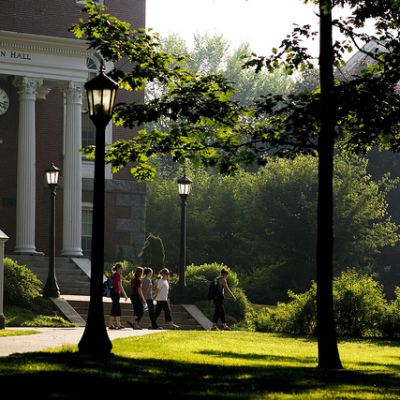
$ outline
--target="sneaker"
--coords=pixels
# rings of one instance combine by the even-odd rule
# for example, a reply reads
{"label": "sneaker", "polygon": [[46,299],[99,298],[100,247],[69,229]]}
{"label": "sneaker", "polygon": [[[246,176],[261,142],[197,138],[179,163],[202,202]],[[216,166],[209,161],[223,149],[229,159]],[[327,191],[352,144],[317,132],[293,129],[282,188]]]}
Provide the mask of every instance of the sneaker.
{"label": "sneaker", "polygon": [[213,326],[211,329],[211,331],[219,331],[219,328],[217,326]]}
{"label": "sneaker", "polygon": [[133,329],[135,329],[134,325],[132,321],[126,321],[127,324]]}
{"label": "sneaker", "polygon": [[231,329],[227,326],[223,328],[225,329],[224,330],[230,331]]}
{"label": "sneaker", "polygon": [[116,328],[113,324],[112,326],[108,327],[108,329],[113,330],[117,329],[117,326]]}
{"label": "sneaker", "polygon": [[121,325],[120,326],[115,329],[121,330],[119,329],[125,329],[125,327]]}

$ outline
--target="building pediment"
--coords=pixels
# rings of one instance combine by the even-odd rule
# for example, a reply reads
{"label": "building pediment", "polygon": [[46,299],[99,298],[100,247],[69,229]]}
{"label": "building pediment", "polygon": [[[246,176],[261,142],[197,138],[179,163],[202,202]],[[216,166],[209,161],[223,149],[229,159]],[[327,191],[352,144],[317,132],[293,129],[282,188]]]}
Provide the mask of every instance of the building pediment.
{"label": "building pediment", "polygon": [[29,76],[33,78],[39,78],[47,80],[85,82],[88,76],[86,64],[87,58],[93,55],[93,51],[88,50],[86,42],[82,40],[18,33],[0,30],[0,74],[20,76]]}

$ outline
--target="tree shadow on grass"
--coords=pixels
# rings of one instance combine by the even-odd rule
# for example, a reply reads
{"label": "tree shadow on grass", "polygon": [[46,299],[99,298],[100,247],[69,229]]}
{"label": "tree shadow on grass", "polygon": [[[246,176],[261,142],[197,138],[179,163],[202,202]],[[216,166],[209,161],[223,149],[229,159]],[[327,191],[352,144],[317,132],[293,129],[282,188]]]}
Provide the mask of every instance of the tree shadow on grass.
{"label": "tree shadow on grass", "polygon": [[338,394],[343,390],[354,392],[356,398],[362,398],[362,393],[385,393],[386,399],[400,399],[400,379],[396,374],[364,373],[345,370],[337,371],[326,371],[308,367],[279,367],[266,365],[259,367],[242,367],[199,364],[151,359],[140,360],[116,356],[105,359],[97,359],[81,356],[76,353],[26,353],[0,358],[0,384],[4,388],[11,388],[18,398],[30,397],[34,394],[43,399],[57,398],[64,399],[89,399],[136,398],[140,396],[171,396],[175,399],[188,398],[192,399],[203,398],[221,398],[254,399],[266,394],[305,394],[311,391],[321,391],[321,399],[325,398],[322,392],[329,391]]}
{"label": "tree shadow on grass", "polygon": [[263,360],[267,362],[280,363],[290,363],[303,364],[308,366],[315,361],[315,356],[305,357],[298,357],[280,356],[260,354],[250,353],[229,352],[225,351],[218,351],[205,350],[203,351],[199,351],[198,354],[207,355],[222,358],[242,359],[247,360]]}

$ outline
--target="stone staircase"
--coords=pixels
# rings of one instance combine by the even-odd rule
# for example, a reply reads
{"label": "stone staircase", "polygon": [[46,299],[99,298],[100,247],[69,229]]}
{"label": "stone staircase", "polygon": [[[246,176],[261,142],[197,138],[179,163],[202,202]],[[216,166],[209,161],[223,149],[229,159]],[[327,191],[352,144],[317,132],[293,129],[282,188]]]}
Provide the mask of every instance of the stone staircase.
{"label": "stone staircase", "polygon": [[[172,317],[175,324],[180,326],[182,330],[199,330],[210,329],[211,323],[194,305],[179,305],[171,304]],[[89,297],[85,298],[81,296],[63,296],[70,305],[81,317],[86,322],[89,304]],[[121,324],[128,328],[129,326],[126,321],[131,320],[133,315],[133,309],[130,300],[126,301],[121,297],[121,309],[122,313],[121,320]],[[103,308],[106,325],[108,325],[110,311],[112,302],[110,298],[103,297]],[[148,312],[145,313],[140,322],[141,328],[147,329],[150,324]],[[165,329],[169,329],[169,324],[165,322],[163,311],[157,321],[158,325]]]}
{"label": "stone staircase", "polygon": [[[74,261],[74,259],[66,257],[56,257],[55,262],[55,273],[57,281],[61,294],[72,295],[89,295],[90,289],[90,278]],[[15,254],[5,256],[14,260],[20,265],[24,265],[34,273],[42,283],[41,287],[43,288],[46,283],[49,269],[49,258],[41,254],[27,255],[21,255]]]}
{"label": "stone staircase", "polygon": [[[56,257],[55,262],[55,274],[60,291],[61,297],[53,300],[56,305],[67,319],[79,326],[84,326],[87,318],[90,298],[90,261],[83,258],[78,258]],[[172,317],[175,324],[179,325],[182,330],[207,330],[211,328],[211,322],[193,305],[177,305],[171,304]],[[24,265],[34,273],[42,283],[41,287],[43,288],[47,280],[49,265],[48,257],[41,254],[27,255],[6,255],[20,265]],[[121,306],[122,312],[121,323],[128,328],[126,321],[131,319],[133,315],[133,308],[130,300],[126,301],[121,297]],[[111,307],[111,299],[103,296],[103,304],[105,320],[106,324],[108,324]],[[143,328],[147,328],[151,322],[146,311],[139,325]],[[169,329],[169,324],[164,321],[164,313],[162,312],[157,321],[159,325],[165,329]]]}

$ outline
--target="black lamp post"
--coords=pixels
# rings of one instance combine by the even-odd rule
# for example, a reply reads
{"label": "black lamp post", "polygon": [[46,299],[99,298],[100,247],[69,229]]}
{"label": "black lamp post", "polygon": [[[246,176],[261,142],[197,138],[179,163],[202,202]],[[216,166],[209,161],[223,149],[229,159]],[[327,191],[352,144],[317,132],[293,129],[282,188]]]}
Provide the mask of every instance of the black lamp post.
{"label": "black lamp post", "polygon": [[181,227],[180,250],[180,258],[179,279],[177,292],[172,301],[176,304],[190,304],[191,302],[190,298],[187,291],[185,274],[186,270],[186,201],[190,193],[192,181],[184,174],[182,178],[178,179],[178,186],[179,194],[181,198]]}
{"label": "black lamp post", "polygon": [[49,247],[49,266],[48,277],[45,285],[43,291],[43,297],[52,297],[56,298],[60,296],[60,291],[58,286],[56,277],[55,272],[55,205],[56,187],[58,183],[59,173],[59,169],[52,162],[50,167],[46,168],[45,172],[47,184],[50,190],[51,202],[50,234]]}
{"label": "black lamp post", "polygon": [[92,249],[91,264],[90,300],[87,320],[85,330],[78,347],[81,354],[96,356],[106,356],[111,354],[112,345],[107,333],[104,319],[103,300],[104,236],[104,199],[105,177],[105,129],[111,119],[117,91],[119,85],[105,74],[104,64],[102,63],[99,74],[85,84],[89,107],[89,115],[96,127],[96,138],[95,169],[93,203]]}

